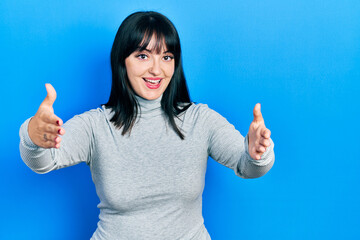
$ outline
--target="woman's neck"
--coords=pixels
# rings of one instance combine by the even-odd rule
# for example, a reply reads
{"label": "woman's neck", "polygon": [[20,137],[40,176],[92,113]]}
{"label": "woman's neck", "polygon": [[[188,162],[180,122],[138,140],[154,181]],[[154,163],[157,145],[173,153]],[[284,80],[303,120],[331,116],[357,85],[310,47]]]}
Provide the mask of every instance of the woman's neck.
{"label": "woman's neck", "polygon": [[140,118],[149,117],[160,115],[162,114],[161,104],[162,94],[159,98],[152,100],[148,100],[136,95],[137,96],[135,96],[140,108],[139,115]]}

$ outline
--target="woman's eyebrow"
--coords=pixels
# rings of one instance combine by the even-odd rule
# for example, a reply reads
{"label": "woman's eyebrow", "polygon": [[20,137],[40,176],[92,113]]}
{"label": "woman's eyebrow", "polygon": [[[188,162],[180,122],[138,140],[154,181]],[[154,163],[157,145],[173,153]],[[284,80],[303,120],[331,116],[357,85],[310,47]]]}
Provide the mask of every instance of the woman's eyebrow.
{"label": "woman's eyebrow", "polygon": [[146,48],[144,48],[140,46],[139,45],[135,51],[139,51],[139,52],[143,51],[147,51],[147,52],[151,53],[152,51]]}
{"label": "woman's eyebrow", "polygon": [[[145,51],[151,53],[154,51],[149,49],[145,48],[147,49],[143,49],[142,51]],[[171,51],[167,50],[168,51],[164,51],[163,54],[165,54],[169,53],[173,54]],[[139,48],[139,51],[141,51],[141,48]]]}

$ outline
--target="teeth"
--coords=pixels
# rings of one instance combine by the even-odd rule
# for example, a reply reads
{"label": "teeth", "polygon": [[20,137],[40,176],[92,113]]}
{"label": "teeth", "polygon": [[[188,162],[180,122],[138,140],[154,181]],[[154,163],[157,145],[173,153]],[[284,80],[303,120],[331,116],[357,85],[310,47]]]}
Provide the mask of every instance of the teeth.
{"label": "teeth", "polygon": [[162,80],[153,80],[145,79],[146,81],[151,83],[153,84],[157,84]]}

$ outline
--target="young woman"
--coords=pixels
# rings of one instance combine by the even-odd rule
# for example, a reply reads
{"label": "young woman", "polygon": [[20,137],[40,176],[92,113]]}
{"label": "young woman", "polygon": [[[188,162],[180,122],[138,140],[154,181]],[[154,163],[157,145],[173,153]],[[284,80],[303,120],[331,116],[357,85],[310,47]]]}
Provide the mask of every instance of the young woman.
{"label": "young woman", "polygon": [[112,86],[109,101],[100,108],[75,116],[63,125],[62,120],[54,114],[52,106],[56,98],[56,91],[50,84],[46,84],[48,95],[41,104],[35,116],[25,121],[20,130],[20,152],[25,163],[35,172],[44,173],[83,162],[89,165],[100,201],[99,207],[100,211],[98,226],[91,239],[211,239],[203,223],[202,210],[202,195],[208,156],[234,170],[237,175],[243,178],[255,178],[263,175],[270,170],[274,162],[273,143],[270,138],[270,131],[265,127],[258,103],[254,109],[254,119],[245,138],[223,117],[203,104],[194,104],[190,100],[182,67],[180,41],[175,26],[164,16],[155,12],[137,12],[127,17],[121,25],[116,35],[111,52]]}

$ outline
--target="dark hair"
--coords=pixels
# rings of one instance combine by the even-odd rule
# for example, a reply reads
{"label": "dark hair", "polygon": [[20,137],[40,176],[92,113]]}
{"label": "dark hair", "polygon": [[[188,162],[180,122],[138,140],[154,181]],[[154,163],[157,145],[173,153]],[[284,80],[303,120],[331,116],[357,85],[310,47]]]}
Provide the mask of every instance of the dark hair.
{"label": "dark hair", "polygon": [[167,50],[174,55],[175,65],[174,73],[170,82],[163,94],[161,101],[161,107],[168,119],[171,126],[181,139],[184,139],[184,135],[177,126],[175,122],[175,118],[189,107],[191,103],[185,78],[182,65],[180,40],[177,32],[174,26],[170,20],[160,13],[150,11],[148,12],[137,12],[130,15],[123,21],[119,28],[115,37],[111,52],[112,85],[109,100],[104,106],[110,108],[114,114],[110,121],[118,128],[123,127],[122,134],[130,133],[136,119],[138,113],[139,105],[135,96],[136,94],[131,86],[126,72],[125,59],[136,50],[145,50],[152,37],[155,37],[156,43],[153,50],[159,53],[165,43]]}

